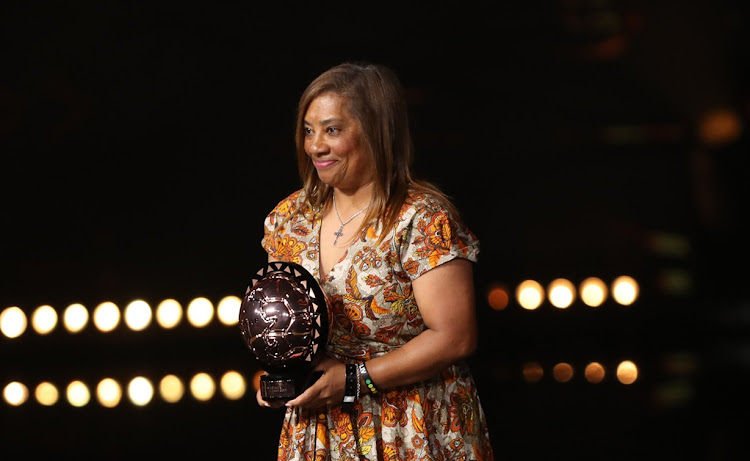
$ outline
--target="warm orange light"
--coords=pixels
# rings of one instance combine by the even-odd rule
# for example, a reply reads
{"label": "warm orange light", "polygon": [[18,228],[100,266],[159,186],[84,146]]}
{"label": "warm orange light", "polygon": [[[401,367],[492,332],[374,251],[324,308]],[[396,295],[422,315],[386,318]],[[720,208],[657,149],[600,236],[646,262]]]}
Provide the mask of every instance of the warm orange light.
{"label": "warm orange light", "polygon": [[254,375],[252,379],[252,384],[254,392],[258,393],[257,392],[260,388],[260,381],[261,377],[265,374],[265,370],[258,370]]}
{"label": "warm orange light", "polygon": [[605,376],[605,372],[604,368],[600,363],[596,362],[591,362],[586,366],[584,371],[584,375],[587,381],[594,384],[599,383],[603,380]]}
{"label": "warm orange light", "polygon": [[621,383],[626,384],[632,384],[637,380],[638,376],[638,369],[634,362],[629,360],[625,360],[620,363],[617,368],[616,373],[617,378]]}
{"label": "warm orange light", "polygon": [[715,146],[726,144],[734,141],[738,139],[742,131],[742,125],[739,117],[735,110],[725,108],[718,108],[703,114],[699,122],[699,135],[702,142],[708,145]]}
{"label": "warm orange light", "polygon": [[573,377],[574,373],[574,369],[571,365],[567,363],[562,362],[555,365],[552,370],[554,379],[557,381],[562,383],[570,381]]}
{"label": "warm orange light", "polygon": [[503,285],[495,284],[489,290],[487,298],[488,303],[491,308],[495,310],[504,310],[508,306],[509,300],[509,296],[507,288]]}
{"label": "warm orange light", "polygon": [[535,362],[528,362],[523,365],[522,371],[523,377],[526,382],[533,383],[540,382],[544,375],[543,367],[539,363]]}

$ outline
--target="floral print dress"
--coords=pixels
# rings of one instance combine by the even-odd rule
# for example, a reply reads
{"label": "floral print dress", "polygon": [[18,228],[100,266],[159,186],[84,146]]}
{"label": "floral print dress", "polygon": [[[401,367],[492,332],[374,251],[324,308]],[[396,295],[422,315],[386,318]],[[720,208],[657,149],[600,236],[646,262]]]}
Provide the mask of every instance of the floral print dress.
{"label": "floral print dress", "polygon": [[[412,196],[402,208],[398,222],[380,245],[375,245],[382,226],[374,225],[362,232],[328,274],[320,274],[319,251],[320,215],[312,210],[306,202],[303,191],[298,190],[283,200],[267,215],[262,246],[276,259],[301,264],[318,280],[330,303],[330,332],[327,353],[345,362],[361,362],[398,348],[426,329],[412,291],[412,281],[430,269],[455,258],[463,258],[476,263],[479,251],[479,239],[434,199],[424,195]],[[287,408],[279,441],[278,460],[314,461],[319,460],[486,460],[494,460],[485,417],[470,370],[463,361],[443,369],[439,376],[413,385],[384,390],[374,395],[364,394],[355,403],[351,415],[339,405],[314,411]]]}

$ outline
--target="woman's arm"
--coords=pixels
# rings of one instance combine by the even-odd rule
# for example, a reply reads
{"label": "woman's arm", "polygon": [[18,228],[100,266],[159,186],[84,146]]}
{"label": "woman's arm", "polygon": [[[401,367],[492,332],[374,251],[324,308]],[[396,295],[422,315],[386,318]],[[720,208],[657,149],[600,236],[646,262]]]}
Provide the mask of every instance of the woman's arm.
{"label": "woman's arm", "polygon": [[473,271],[473,263],[464,259],[455,259],[430,270],[416,279],[412,285],[415,298],[427,329],[400,348],[382,356],[374,358],[366,363],[368,372],[379,389],[387,389],[410,384],[433,377],[453,362],[467,357],[475,351],[477,346],[477,333]]}
{"label": "woman's arm", "polygon": [[[381,391],[399,386],[412,384],[435,376],[450,364],[473,353],[477,345],[477,332],[472,262],[464,259],[455,259],[432,269],[413,281],[413,292],[427,329],[400,348],[367,361],[367,369],[372,379]],[[345,365],[333,359],[325,359],[316,368],[325,372],[319,380],[299,396],[288,402],[289,406],[309,408],[341,404],[344,395]],[[366,387],[361,385],[362,393],[366,393]]]}

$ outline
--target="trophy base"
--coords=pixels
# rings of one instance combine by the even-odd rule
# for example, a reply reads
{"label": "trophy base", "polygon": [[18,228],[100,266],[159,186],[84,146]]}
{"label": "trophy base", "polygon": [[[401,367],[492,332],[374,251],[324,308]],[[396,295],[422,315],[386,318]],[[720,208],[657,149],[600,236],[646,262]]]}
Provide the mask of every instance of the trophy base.
{"label": "trophy base", "polygon": [[267,374],[260,377],[260,384],[261,396],[265,401],[291,400],[301,393],[319,378],[322,372],[315,371],[307,375],[289,375]]}
{"label": "trophy base", "polygon": [[296,378],[286,378],[278,376],[266,375],[262,375],[260,381],[261,396],[265,401],[286,400],[290,400],[298,395],[297,391]]}

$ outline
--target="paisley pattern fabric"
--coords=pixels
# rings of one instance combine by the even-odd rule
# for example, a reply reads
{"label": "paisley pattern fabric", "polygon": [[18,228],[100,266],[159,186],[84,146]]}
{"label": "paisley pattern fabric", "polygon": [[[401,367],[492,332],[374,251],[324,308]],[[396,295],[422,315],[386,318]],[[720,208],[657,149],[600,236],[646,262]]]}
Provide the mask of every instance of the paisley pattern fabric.
{"label": "paisley pattern fabric", "polygon": [[[327,352],[345,362],[361,362],[396,349],[424,330],[425,326],[412,291],[411,281],[435,267],[457,257],[477,262],[480,243],[474,234],[455,219],[436,200],[424,195],[412,196],[402,209],[396,226],[392,229],[382,229],[380,224],[372,225],[360,234],[328,274],[320,274],[319,251],[320,216],[306,204],[304,194],[300,189],[280,202],[266,218],[262,246],[276,259],[301,264],[319,281],[331,305],[331,334]],[[486,421],[471,372],[463,361],[447,367],[435,378],[412,385],[360,396],[351,415],[338,406],[311,411],[287,409],[279,441],[278,460],[378,460],[383,461],[494,460]],[[380,232],[389,233],[380,245],[375,246]]]}

